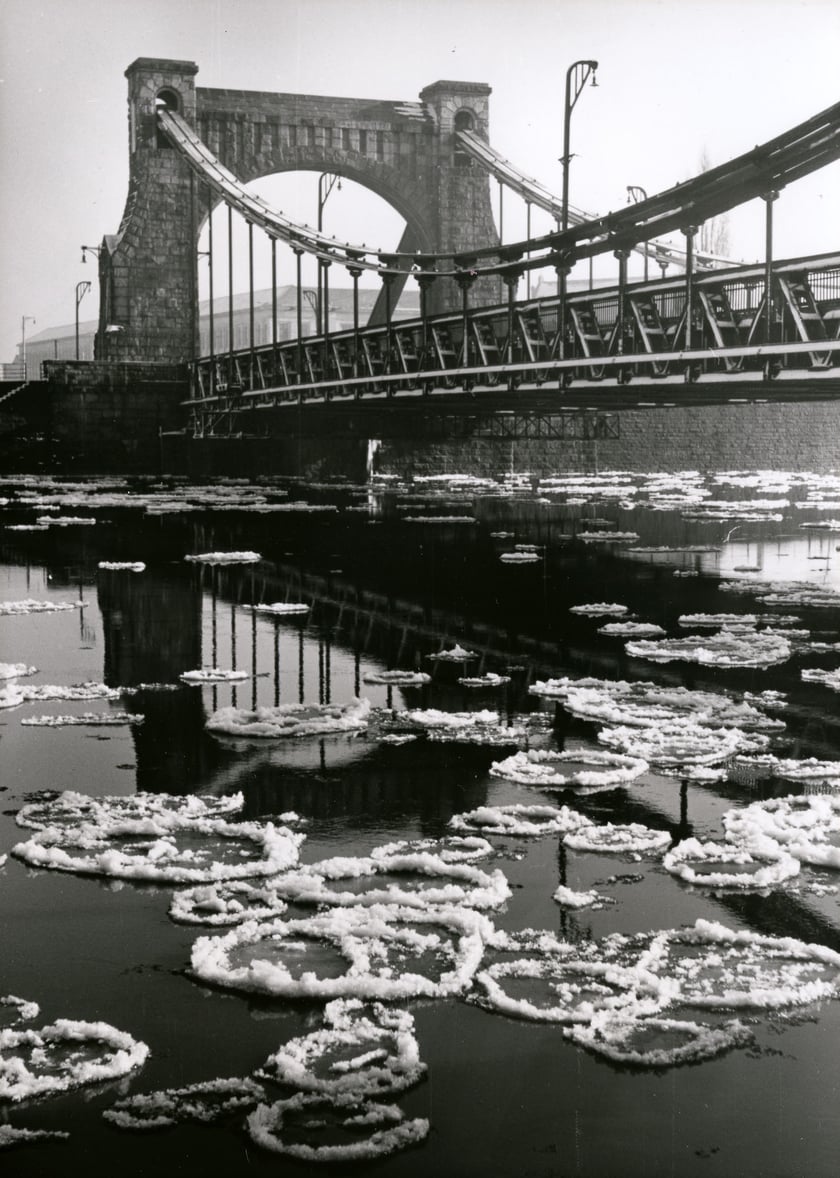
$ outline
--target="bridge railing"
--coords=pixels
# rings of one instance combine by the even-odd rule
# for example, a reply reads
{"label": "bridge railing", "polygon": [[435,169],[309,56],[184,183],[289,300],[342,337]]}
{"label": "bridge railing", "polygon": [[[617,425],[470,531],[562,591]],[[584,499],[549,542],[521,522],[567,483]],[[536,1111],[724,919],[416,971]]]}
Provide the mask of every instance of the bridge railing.
{"label": "bridge railing", "polygon": [[768,380],[788,372],[802,377],[827,375],[840,364],[840,253],[774,262],[767,298],[767,266],[759,265],[647,282],[520,302],[511,296],[506,304],[470,308],[466,286],[462,311],[339,331],[204,357],[194,363],[191,404],[200,432],[213,431],[213,416],[260,406],[319,404],[346,399],[401,397],[439,391],[539,388],[553,383],[562,388],[678,378],[692,383],[729,378]]}

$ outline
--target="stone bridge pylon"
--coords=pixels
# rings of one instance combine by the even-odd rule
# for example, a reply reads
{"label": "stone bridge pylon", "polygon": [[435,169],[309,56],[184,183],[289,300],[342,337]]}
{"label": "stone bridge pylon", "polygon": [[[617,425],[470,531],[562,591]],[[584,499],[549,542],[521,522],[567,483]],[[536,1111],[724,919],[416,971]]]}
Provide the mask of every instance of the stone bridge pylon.
{"label": "stone bridge pylon", "polygon": [[[140,57],[127,69],[130,161],[128,201],[117,234],[105,236],[100,254],[100,318],[95,355],[102,361],[188,361],[196,355],[198,335],[197,241],[208,210],[207,190],[158,127],[156,111],[162,107],[178,111],[225,166],[244,183],[279,172],[304,170],[337,173],[372,190],[394,207],[407,223],[402,248],[427,252],[464,252],[498,243],[491,205],[489,175],[455,147],[455,131],[468,129],[487,139],[490,86],[480,82],[438,81],[422,89],[417,103],[195,87],[196,63]],[[458,305],[455,283],[437,281],[433,288],[429,311]],[[496,300],[490,291],[476,290],[477,302]]]}

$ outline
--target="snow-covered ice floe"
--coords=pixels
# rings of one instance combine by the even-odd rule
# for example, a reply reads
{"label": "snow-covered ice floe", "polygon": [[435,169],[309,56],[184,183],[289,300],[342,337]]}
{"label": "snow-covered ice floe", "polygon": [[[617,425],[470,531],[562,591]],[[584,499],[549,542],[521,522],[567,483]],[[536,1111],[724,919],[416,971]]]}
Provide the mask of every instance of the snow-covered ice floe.
{"label": "snow-covered ice floe", "polygon": [[29,839],[12,847],[12,854],[32,866],[74,873],[160,883],[203,883],[275,875],[297,864],[299,848],[305,836],[273,823],[233,822],[211,818],[179,819],[172,811],[138,819],[115,819],[107,823],[87,822],[80,825],[46,826]]}
{"label": "snow-covered ice floe", "polygon": [[[421,1142],[429,1133],[429,1121],[424,1118],[407,1119],[398,1106],[343,1096],[326,1097],[316,1093],[298,1093],[293,1096],[270,1105],[261,1104],[247,1117],[247,1129],[253,1141],[268,1150],[301,1160],[323,1162],[372,1160]],[[325,1139],[319,1142],[319,1134]]]}
{"label": "snow-covered ice floe", "polygon": [[486,834],[509,835],[520,837],[541,837],[552,834],[565,833],[591,824],[590,820],[582,814],[565,806],[558,808],[546,805],[511,804],[502,806],[484,806],[453,816],[447,824],[454,830],[480,832]]}
{"label": "snow-covered ice floe", "polygon": [[[142,792],[124,796],[113,795],[96,797],[75,791],[63,791],[57,795],[25,805],[16,816],[17,825],[40,830],[50,827],[75,826],[86,823],[104,828],[116,823],[153,821],[158,824],[182,826],[192,821],[231,816],[241,811],[244,805],[244,796],[240,793],[219,797],[161,794]],[[291,814],[282,816],[284,822],[294,821],[298,816]]]}
{"label": "snow-covered ice floe", "polygon": [[9,994],[0,997],[0,1027],[12,1026],[18,1023],[31,1021],[38,1017],[40,1010],[39,1005],[35,1002]]}
{"label": "snow-covered ice floe", "polygon": [[649,763],[642,758],[589,749],[559,750],[535,750],[521,751],[503,760],[491,764],[490,771],[492,775],[539,788],[597,787],[616,786],[635,780],[649,769]]}
{"label": "snow-covered ice floe", "polygon": [[800,869],[799,861],[780,847],[770,844],[761,851],[755,846],[750,850],[732,843],[704,842],[692,837],[684,840],[671,849],[663,858],[663,865],[667,871],[691,884],[715,888],[728,888],[744,890],[765,890],[776,886],[798,874]]}
{"label": "snow-covered ice floe", "polygon": [[407,839],[381,845],[371,849],[371,858],[376,860],[389,858],[395,855],[429,853],[439,858],[446,863],[472,862],[495,855],[495,850],[490,842],[485,838],[473,835],[463,836],[449,835],[438,838],[427,838]]}
{"label": "snow-covered ice floe", "polygon": [[779,1009],[788,1006],[802,1005],[840,994],[840,954],[828,947],[791,938],[760,934],[744,930],[735,931],[717,922],[699,919],[692,928],[663,931],[655,934],[637,959],[639,967],[658,976],[671,977],[677,984],[680,1003],[708,1009],[743,1008]]}
{"label": "snow-covered ice floe", "polygon": [[631,621],[607,623],[599,628],[597,632],[609,636],[635,638],[656,638],[665,636],[666,632],[664,628],[657,624],[653,623]]}
{"label": "snow-covered ice floe", "polygon": [[259,1077],[325,1096],[351,1094],[357,1099],[375,1095],[381,1096],[405,1090],[420,1081],[426,1073],[426,1065],[421,1061],[412,1015],[406,1011],[390,1008],[378,1002],[367,1004],[357,999],[334,999],[324,1009],[324,1027],[304,1036],[289,1040],[270,1056],[255,1074]]}
{"label": "snow-covered ice floe", "polygon": [[232,926],[250,920],[275,920],[284,913],[288,905],[271,883],[251,884],[245,881],[234,881],[222,884],[210,884],[174,891],[168,915],[174,920],[183,923],[217,926]]}
{"label": "snow-covered ice floe", "polygon": [[145,571],[146,566],[144,562],[138,561],[133,562],[129,561],[100,561],[97,565],[98,569],[106,571],[128,571],[138,573]]}
{"label": "snow-covered ice floe", "polygon": [[351,997],[388,1001],[420,997],[444,997],[459,994],[469,987],[493,928],[488,919],[475,911],[454,907],[412,909],[384,906],[331,909],[306,919],[280,920],[263,923],[250,921],[219,937],[199,937],[192,946],[191,966],[196,978],[219,986],[282,998],[324,999]]}
{"label": "snow-covered ice floe", "polygon": [[623,825],[608,823],[599,826],[593,823],[566,834],[563,839],[564,845],[576,850],[603,853],[631,853],[635,855],[659,853],[670,845],[671,837],[667,832],[655,830],[637,823]]}
{"label": "snow-covered ice floe", "polygon": [[581,909],[585,907],[593,907],[598,908],[614,902],[599,893],[594,889],[583,891],[574,890],[564,885],[559,885],[551,897],[562,907],[573,909]]}
{"label": "snow-covered ice floe", "polygon": [[512,895],[506,877],[498,869],[488,872],[468,862],[446,861],[426,850],[412,853],[397,853],[376,858],[337,857],[285,872],[262,888],[239,884],[191,889],[174,895],[170,913],[173,919],[195,923],[230,925],[256,919],[275,919],[282,914],[287,902],[335,907],[394,905],[408,908],[459,905],[479,910],[499,908]]}
{"label": "snow-covered ice floe", "polygon": [[462,647],[457,642],[454,646],[426,656],[430,661],[451,662],[465,662],[477,658],[477,654]]}
{"label": "snow-covered ice floe", "polygon": [[537,1021],[564,1024],[589,1023],[598,1012],[626,1009],[635,1014],[650,1014],[663,1010],[672,996],[673,986],[665,979],[656,979],[636,969],[623,967],[613,963],[547,954],[493,963],[476,974],[476,984],[480,989],[477,1002],[498,1012]]}
{"label": "snow-covered ice floe", "polygon": [[248,673],[244,671],[225,669],[213,667],[193,670],[181,673],[179,677],[181,681],[189,684],[200,685],[208,683],[231,682],[243,681],[249,677]]}
{"label": "snow-covered ice floe", "polygon": [[490,746],[522,743],[535,735],[544,735],[547,730],[547,718],[538,714],[516,716],[503,723],[498,710],[482,709],[470,712],[452,712],[430,708],[400,711],[383,719],[383,724],[422,731],[430,741],[477,744]]}
{"label": "snow-covered ice floe", "polygon": [[293,602],[276,602],[272,603],[266,603],[249,606],[244,607],[258,613],[280,616],[302,614],[309,612],[310,607],[307,603]]}
{"label": "snow-covered ice floe", "polygon": [[786,661],[790,657],[791,647],[788,638],[783,635],[766,631],[732,630],[724,627],[719,633],[702,638],[683,638],[629,641],[624,646],[629,656],[661,663],[679,660],[718,667],[766,667]]}
{"label": "snow-covered ice floe", "polygon": [[660,1068],[700,1062],[736,1048],[750,1045],[755,1040],[751,1028],[735,1020],[714,1027],[692,1021],[658,1017],[634,1017],[619,1011],[605,1011],[594,1016],[589,1024],[572,1026],[565,1029],[564,1035],[575,1043],[618,1064],[642,1068]]}
{"label": "snow-covered ice floe", "polygon": [[0,1031],[0,1099],[14,1102],[64,1091],[84,1085],[122,1077],[142,1065],[150,1052],[146,1044],[104,1022],[87,1022],[61,1018],[37,1030],[7,1028]]}
{"label": "snow-covered ice floe", "polygon": [[736,728],[713,728],[683,720],[679,721],[662,722],[658,725],[642,728],[625,725],[601,728],[597,737],[599,741],[632,756],[644,759],[660,770],[677,770],[688,765],[717,765],[729,760],[739,753],[759,752],[767,747],[768,738],[760,733],[748,733]]}
{"label": "snow-covered ice floe", "polygon": [[727,838],[735,847],[782,850],[800,862],[822,867],[840,869],[840,795],[806,795],[772,798],[728,811],[722,818]]}
{"label": "snow-covered ice floe", "polygon": [[461,677],[457,679],[458,684],[464,687],[477,689],[486,688],[495,688],[507,684],[511,682],[511,676],[502,675],[492,672],[488,672],[483,675],[472,677]]}
{"label": "snow-covered ice floe", "polygon": [[274,706],[262,706],[253,711],[231,707],[219,709],[209,717],[205,727],[212,733],[234,737],[269,739],[312,736],[345,732],[357,732],[367,729],[371,703],[366,699],[355,699],[347,704],[290,704]]}
{"label": "snow-covered ice floe", "polygon": [[19,677],[27,677],[36,673],[37,668],[23,663],[8,663],[0,662],[0,680],[4,680],[15,679]]}
{"label": "snow-covered ice floe", "polygon": [[253,551],[247,551],[210,552],[187,555],[183,558],[189,562],[219,565],[226,564],[249,563],[257,563],[262,559],[261,554]]}
{"label": "snow-covered ice floe", "polygon": [[110,1108],[103,1111],[102,1117],[119,1128],[134,1130],[157,1130],[190,1121],[206,1124],[214,1123],[232,1115],[253,1109],[266,1095],[263,1086],[251,1078],[236,1077],[216,1079],[183,1087],[160,1090],[146,1094],[136,1094],[118,1101]]}
{"label": "snow-covered ice floe", "polygon": [[599,603],[591,603],[578,605],[570,607],[569,612],[580,615],[596,617],[601,616],[624,616],[628,611],[628,607],[622,604],[601,602]]}
{"label": "snow-covered ice floe", "polygon": [[0,1149],[7,1148],[49,1140],[64,1140],[70,1136],[69,1132],[57,1130],[34,1130],[3,1124],[0,1128]]}
{"label": "snow-covered ice floe", "polygon": [[728,695],[676,686],[662,686],[649,681],[608,680],[593,678],[572,679],[564,678],[536,682],[529,690],[529,694],[562,700],[565,710],[581,718],[614,725],[638,726],[643,728],[659,726],[663,722],[683,720],[699,725],[714,727],[736,727],[746,730],[768,730],[785,728],[783,722],[766,716],[763,708],[776,704],[777,700],[754,695],[748,699],[736,700]]}
{"label": "snow-covered ice floe", "polygon": [[836,669],[831,671],[816,669],[803,669],[801,672],[801,679],[806,682],[814,682],[819,683],[833,691],[840,692],[840,669]]}
{"label": "snow-covered ice floe", "polygon": [[29,717],[21,720],[21,726],[56,728],[70,726],[88,726],[111,727],[140,724],[144,722],[144,715],[118,711],[113,712],[85,712],[73,715],[45,715]]}
{"label": "snow-covered ice floe", "polygon": [[81,600],[73,602],[57,601],[43,601],[32,599],[13,601],[0,601],[0,616],[7,615],[22,615],[34,613],[63,612],[85,607],[88,603]]}
{"label": "snow-covered ice floe", "polygon": [[539,553],[532,551],[514,551],[500,554],[499,559],[501,563],[518,565],[519,564],[531,564],[539,562],[542,558]]}
{"label": "snow-covered ice floe", "polygon": [[388,670],[376,672],[371,671],[364,674],[363,683],[393,686],[422,686],[431,682],[431,677],[428,673],[406,670]]}

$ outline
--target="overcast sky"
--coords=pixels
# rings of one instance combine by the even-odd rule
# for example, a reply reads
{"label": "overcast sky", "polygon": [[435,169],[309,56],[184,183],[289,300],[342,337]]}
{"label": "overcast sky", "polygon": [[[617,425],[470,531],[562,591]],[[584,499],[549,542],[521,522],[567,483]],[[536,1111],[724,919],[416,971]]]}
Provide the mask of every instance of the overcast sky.
{"label": "overcast sky", "polygon": [[[125,203],[128,171],[125,68],[138,56],[169,57],[197,62],[199,86],[412,100],[424,86],[440,78],[487,82],[492,88],[489,138],[498,151],[555,192],[560,192],[565,69],[576,59],[598,59],[598,87],[581,94],[572,122],[571,203],[597,213],[624,206],[629,183],[654,193],[696,174],[704,151],[714,165],[753,147],[840,100],[840,2],[834,0],[175,0],[0,0],[0,360],[11,361],[21,335],[21,316],[35,316],[26,334],[74,321],[76,282],[95,277],[95,267],[80,265],[80,247],[117,230]],[[829,251],[840,246],[840,165],[835,164],[785,191],[775,207],[777,257]],[[391,249],[402,223],[388,212],[377,213],[378,197],[356,209],[348,187],[330,197],[328,232]],[[731,255],[751,261],[763,256],[763,204],[755,200],[730,217]],[[277,197],[286,212],[314,224],[314,176],[292,193],[286,176]],[[505,202],[505,240],[524,235],[522,203],[510,195]],[[96,318],[96,282],[81,307],[82,319]],[[551,227],[534,221],[534,232]]]}

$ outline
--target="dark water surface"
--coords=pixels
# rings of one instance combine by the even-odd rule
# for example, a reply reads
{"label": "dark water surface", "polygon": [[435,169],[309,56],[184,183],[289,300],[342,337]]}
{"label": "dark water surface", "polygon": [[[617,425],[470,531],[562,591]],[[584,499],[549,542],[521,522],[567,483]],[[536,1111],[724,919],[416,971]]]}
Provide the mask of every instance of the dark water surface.
{"label": "dark water surface", "polygon": [[[801,682],[802,667],[835,669],[840,652],[798,654],[770,668],[657,664],[627,657],[623,639],[596,633],[611,618],[573,615],[569,607],[588,602],[625,603],[633,617],[682,636],[677,617],[696,612],[768,612],[753,596],[720,591],[720,580],[736,576],[838,589],[839,531],[799,527],[840,515],[817,507],[816,493],[840,499],[836,482],[773,482],[662,479],[633,498],[593,479],[577,488],[422,486],[373,490],[293,487],[290,497],[337,510],[254,512],[191,500],[162,515],[148,513],[156,493],[190,500],[188,487],[112,486],[112,499],[86,502],[88,484],[51,514],[96,517],[96,525],[0,532],[0,601],[84,599],[84,610],[0,617],[0,661],[34,664],[39,672],[19,684],[177,684],[183,671],[215,666],[248,672],[242,683],[128,693],[121,701],[35,702],[0,710],[0,857],[32,833],[15,824],[15,812],[45,791],[75,790],[92,795],[243,793],[247,820],[295,811],[307,820],[301,862],[361,854],[393,839],[443,837],[452,815],[484,805],[570,805],[598,822],[638,822],[680,838],[722,839],[722,813],[765,796],[801,792],[802,787],[734,771],[722,782],[698,783],[650,771],[628,785],[582,796],[570,790],[549,793],[491,776],[489,767],[517,747],[417,741],[393,746],[365,734],[262,741],[214,737],[204,722],[218,708],[343,703],[363,695],[376,708],[545,713],[557,741],[595,741],[598,725],[570,718],[556,703],[527,693],[534,681],[559,676],[639,679],[714,691],[788,693],[781,757],[840,759],[839,695],[818,683]],[[560,1026],[508,1017],[479,1007],[465,995],[408,1002],[428,1076],[395,1100],[409,1116],[429,1118],[430,1132],[423,1144],[374,1162],[321,1166],[322,1171],[447,1178],[834,1175],[840,1146],[840,1002],[831,999],[793,1010],[736,1012],[754,1029],[755,1044],[701,1063],[646,1071],[614,1063],[570,1043]],[[147,1064],[120,1082],[0,1107],[0,1125],[69,1131],[70,1138],[2,1150],[2,1172],[17,1175],[204,1175],[303,1173],[313,1166],[264,1152],[243,1132],[241,1115],[211,1128],[188,1124],[145,1134],[118,1129],[101,1118],[118,1097],[252,1073],[282,1042],[320,1027],[321,1003],[284,1001],[204,985],[189,974],[190,948],[197,935],[226,931],[174,924],[167,913],[173,888],[33,869],[10,854],[0,872],[0,991],[38,1002],[42,1024],[59,1017],[107,1022],[150,1045]],[[491,919],[502,929],[543,929],[584,944],[609,935],[690,926],[700,918],[840,949],[839,873],[811,868],[768,894],[690,888],[666,872],[658,857],[575,852],[555,834],[533,839],[493,836],[499,856],[479,866],[503,870],[513,896]],[[0,525],[30,524],[63,489],[22,479],[1,487]],[[137,727],[22,727],[26,717],[118,708],[144,715]],[[427,657],[456,643],[475,653],[468,673],[509,673],[510,684],[476,691],[457,684],[463,668]],[[826,643],[840,641],[840,605],[778,607]],[[363,683],[366,674],[391,668],[428,671],[429,686],[398,688]],[[551,897],[560,883],[580,891],[595,888],[612,902],[600,908],[564,909]],[[698,520],[679,498],[688,484],[732,505]],[[217,566],[184,562],[188,553],[259,551],[260,563]],[[274,619],[246,607],[276,601],[305,602],[309,613]],[[102,560],[146,562],[142,574],[97,569]],[[516,544],[536,546],[537,562],[503,563]],[[598,530],[639,535],[600,543],[577,538]],[[259,491],[234,485],[219,493],[247,504]]]}

